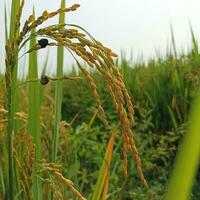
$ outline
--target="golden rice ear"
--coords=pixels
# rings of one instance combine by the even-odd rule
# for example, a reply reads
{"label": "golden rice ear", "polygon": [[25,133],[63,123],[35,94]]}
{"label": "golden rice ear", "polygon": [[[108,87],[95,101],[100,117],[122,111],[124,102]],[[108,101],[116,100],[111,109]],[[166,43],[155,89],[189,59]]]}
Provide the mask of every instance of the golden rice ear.
{"label": "golden rice ear", "polygon": [[[33,176],[37,174],[36,173],[33,167],[36,161],[35,160],[35,151],[36,147],[32,140],[32,136],[31,136],[27,134],[16,134],[15,137],[13,149],[13,155],[15,163],[19,173],[18,175],[19,175],[20,184],[23,192],[22,193],[22,198],[27,199],[25,198],[29,198],[29,199],[33,197],[32,190],[30,186]],[[18,156],[19,149],[23,144],[25,148],[26,147],[24,152],[23,155],[23,161],[21,160],[19,154]]]}
{"label": "golden rice ear", "polygon": [[98,107],[98,113],[104,124],[107,129],[109,126],[108,122],[106,118],[105,112],[102,106],[101,107],[101,103],[99,95],[97,91],[97,88],[95,83],[93,79],[90,75],[88,71],[85,69],[79,64],[78,65],[79,69],[80,69],[86,78],[86,79],[88,82],[92,90],[93,95],[95,98],[96,103]]}
{"label": "golden rice ear", "polygon": [[[135,124],[134,119],[134,110],[132,102],[123,81],[122,76],[119,71],[119,70],[112,59],[112,56],[115,56],[109,48],[103,46],[101,43],[94,40],[90,41],[82,35],[75,33],[71,32],[69,39],[76,38],[85,46],[88,46],[92,53],[92,57],[94,61],[94,64],[98,70],[104,77],[111,95],[113,98],[113,102],[115,106],[117,112],[119,116],[122,129],[122,133],[124,138],[123,143],[123,153],[124,157],[123,166],[123,171],[126,177],[127,175],[127,154],[128,152],[132,154],[137,166],[139,176],[144,186],[147,187],[147,183],[145,179],[142,171],[141,162],[138,152],[133,139],[133,134],[130,128],[132,126]],[[83,48],[81,51],[77,51],[76,45],[72,43],[66,43],[68,48],[75,52],[77,55],[81,57],[87,62],[87,57],[88,55],[86,50],[85,52]],[[128,111],[126,111],[126,106],[128,107]]]}
{"label": "golden rice ear", "polygon": [[[41,169],[40,169],[39,173],[47,173],[50,177],[45,180],[46,183],[48,183],[52,191],[56,193],[55,196],[57,197],[62,195],[61,193],[57,194],[56,190],[56,186],[59,182],[60,183],[65,187],[69,189],[79,200],[86,200],[86,198],[73,186],[73,182],[70,180],[64,177],[60,171],[61,165],[56,164],[51,162],[47,162],[47,161],[43,159],[44,160],[40,160]],[[51,176],[55,177],[55,180],[51,178],[53,177]]]}
{"label": "golden rice ear", "polygon": [[[38,44],[28,52],[42,48],[44,48],[48,45],[53,46],[64,46],[68,49],[75,59],[80,69],[91,87],[98,108],[99,114],[106,127],[108,127],[108,123],[106,117],[105,112],[102,106],[95,82],[92,78],[87,70],[81,66],[74,55],[76,55],[83,59],[91,68],[95,67],[104,78],[108,89],[113,99],[113,102],[120,121],[122,131],[123,143],[123,155],[124,159],[123,164],[123,171],[126,177],[127,175],[127,167],[128,163],[126,154],[131,153],[136,163],[139,176],[143,184],[147,187],[147,184],[142,171],[141,160],[137,149],[134,143],[133,134],[130,128],[135,124],[134,119],[134,108],[130,97],[126,88],[121,74],[113,59],[118,55],[110,49],[94,39],[88,32],[78,25],[73,25],[59,24],[40,29],[35,33],[34,37],[39,36],[50,38],[54,40],[54,43],[49,43],[47,38],[45,38],[38,40]],[[80,5],[75,4],[68,8],[62,8],[50,13],[44,11],[41,16],[36,19],[32,16],[26,21],[22,30],[18,37],[8,43],[6,47],[6,52],[12,52],[14,54],[7,53],[6,62],[7,67],[6,76],[7,82],[9,82],[11,67],[15,61],[16,52],[22,41],[29,32],[47,20],[61,13],[66,12],[75,11]],[[21,16],[21,11],[23,7],[23,0],[20,8],[16,25],[16,29],[19,29],[20,24],[19,20]],[[41,76],[40,83],[44,85],[49,82],[50,78],[46,76]],[[74,27],[66,29],[65,26],[70,27]]]}
{"label": "golden rice ear", "polygon": [[[62,13],[67,12],[75,11],[81,5],[77,4],[75,4],[68,8],[60,9],[59,9],[56,11],[49,13],[46,11],[43,12],[41,16],[36,19],[31,15],[29,16],[28,20],[26,20],[22,29],[22,30],[19,35],[16,39],[20,45],[26,34],[30,32],[32,29],[37,27],[42,24],[49,19],[52,18],[57,15]],[[21,17],[21,11],[23,7],[24,4],[23,0],[21,6],[21,10],[19,12],[19,17]],[[19,27],[19,19],[16,27]]]}

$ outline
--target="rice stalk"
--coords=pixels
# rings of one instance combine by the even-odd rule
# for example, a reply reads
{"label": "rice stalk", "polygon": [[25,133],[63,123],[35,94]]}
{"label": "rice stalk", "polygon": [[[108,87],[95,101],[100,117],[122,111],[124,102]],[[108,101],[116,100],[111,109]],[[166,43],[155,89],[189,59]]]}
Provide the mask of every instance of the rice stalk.
{"label": "rice stalk", "polygon": [[114,130],[109,140],[106,150],[103,162],[102,163],[101,168],[100,168],[97,182],[95,188],[92,198],[92,200],[99,200],[101,197],[102,194],[102,199],[106,199],[105,198],[108,188],[109,180],[110,166],[112,158],[113,151],[116,134],[116,132],[118,131]]}
{"label": "rice stalk", "polygon": [[[8,175],[7,194],[6,198],[9,199],[14,199],[15,194],[17,189],[16,187],[18,182],[15,178],[15,173],[14,175],[15,167],[13,157],[13,140],[15,125],[14,115],[16,108],[16,92],[15,87],[16,89],[17,75],[17,62],[13,61],[16,59],[17,55],[17,47],[11,44],[11,41],[16,35],[19,31],[16,27],[16,25],[20,19],[16,17],[18,12],[20,8],[20,0],[15,0],[17,1],[12,0],[11,10],[11,14],[10,29],[9,40],[6,41],[6,72],[5,76],[6,80],[6,99],[5,97],[6,102],[5,104],[8,111],[8,124],[7,129],[8,161]],[[13,48],[12,55],[9,51],[10,48]]]}
{"label": "rice stalk", "polygon": [[5,31],[5,38],[7,42],[8,38],[8,27],[7,26],[8,22],[7,15],[8,17],[7,12],[7,7],[5,2],[4,4],[4,17]]}
{"label": "rice stalk", "polygon": [[199,52],[198,43],[194,35],[194,32],[192,27],[191,22],[189,23],[190,27],[190,31],[192,39],[193,51],[195,59],[198,59],[199,57]]}
{"label": "rice stalk", "polygon": [[[28,133],[32,136],[33,140],[33,142],[36,146],[35,156],[36,162],[34,167],[36,172],[38,169],[38,165],[37,161],[42,158],[41,157],[41,142],[40,121],[40,86],[38,82],[30,82],[29,85],[28,91],[29,95],[29,99],[28,124]],[[29,79],[37,79],[38,77],[37,53],[36,51],[29,53],[29,68],[28,75]],[[33,190],[34,198],[32,199],[41,199],[41,183],[39,179],[35,176],[33,179]],[[36,39],[34,36],[30,41],[30,48],[32,48],[36,43]],[[31,34],[35,34],[35,28],[33,28],[31,32]],[[35,15],[35,14],[33,9],[33,20]]]}
{"label": "rice stalk", "polygon": [[[21,134],[15,135],[14,150],[14,157],[17,168],[19,173],[19,177],[21,189],[19,193],[18,193],[15,195],[19,197],[19,199],[33,199],[33,198],[35,195],[32,190],[32,181],[34,172],[35,158],[35,144],[33,143],[32,136],[29,135],[25,133]],[[22,156],[23,159],[20,159],[20,157],[18,154],[19,151],[22,146],[26,147],[23,149],[25,149]]]}
{"label": "rice stalk", "polygon": [[177,52],[175,40],[173,28],[171,23],[170,25],[171,37],[174,54],[176,60],[177,58]]}
{"label": "rice stalk", "polygon": [[[61,111],[63,91],[63,82],[62,80],[58,80],[57,82],[56,80],[55,93],[55,109],[54,114],[55,112],[54,121],[54,127],[52,141],[52,153],[51,158],[52,162],[56,162],[57,156],[57,151],[59,132],[59,125],[61,118]],[[62,77],[63,75],[63,64],[64,52],[64,48],[62,47],[58,47],[57,50],[57,77]],[[65,23],[65,13],[61,13],[59,16],[59,24],[61,24]],[[64,9],[65,7],[65,0],[62,0],[61,3],[61,9]]]}

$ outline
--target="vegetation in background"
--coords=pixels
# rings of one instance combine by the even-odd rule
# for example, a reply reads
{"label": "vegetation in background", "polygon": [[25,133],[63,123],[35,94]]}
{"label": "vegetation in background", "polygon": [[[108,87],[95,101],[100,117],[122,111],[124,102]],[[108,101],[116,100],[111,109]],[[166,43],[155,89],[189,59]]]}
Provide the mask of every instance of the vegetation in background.
{"label": "vegetation in background", "polygon": [[[115,169],[110,178],[110,193],[109,197],[114,199],[118,197],[123,199],[127,196],[133,199],[162,199],[169,181],[169,176],[172,168],[180,140],[187,130],[191,107],[194,99],[200,88],[200,73],[197,55],[193,47],[189,53],[180,55],[176,59],[174,55],[169,53],[165,59],[161,57],[157,59],[151,60],[146,64],[142,62],[137,64],[132,64],[123,58],[119,65],[120,70],[124,78],[124,80],[135,106],[135,118],[136,124],[133,130],[135,139],[138,144],[142,159],[144,171],[150,186],[148,190],[141,189],[137,181],[130,181],[128,184],[125,180],[123,186],[121,178],[116,178],[116,174],[120,175],[120,155],[115,152],[113,156],[113,165],[110,167]],[[78,126],[83,127],[82,121],[88,122],[95,110],[95,105],[92,100],[92,96],[85,81],[79,82],[70,82],[64,86],[64,94],[62,114],[63,119],[71,120],[75,113],[80,112],[79,117],[74,123]],[[108,114],[108,119],[115,123],[117,120],[114,109],[111,105],[110,95],[105,92],[105,82],[96,71],[91,74],[99,89],[99,93],[103,100],[103,105]],[[106,136],[99,135],[98,130],[104,129],[97,117],[93,125],[93,133],[97,132],[93,139],[97,147],[99,142],[105,141]],[[191,196],[191,199],[198,199],[200,195],[198,188],[200,179],[199,172],[198,172]],[[85,152],[82,147],[87,148],[87,143],[83,139],[80,145],[79,153],[81,158],[81,151]],[[134,166],[131,166],[129,171],[131,171],[130,175],[134,176]],[[85,169],[92,168],[92,164],[85,167]],[[120,145],[120,140],[116,139],[116,143]],[[75,70],[72,70],[71,74],[75,75]],[[90,140],[92,135],[86,135]],[[86,191],[89,186],[86,184]],[[95,152],[96,157],[99,155]],[[92,151],[90,148],[88,151]],[[76,92],[78,89],[79,93]]]}

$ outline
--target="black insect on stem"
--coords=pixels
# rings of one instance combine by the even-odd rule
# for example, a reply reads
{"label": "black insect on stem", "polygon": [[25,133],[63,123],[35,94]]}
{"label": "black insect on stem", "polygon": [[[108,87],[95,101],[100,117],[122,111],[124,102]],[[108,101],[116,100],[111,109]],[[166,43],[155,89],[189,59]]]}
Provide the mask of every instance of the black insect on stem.
{"label": "black insect on stem", "polygon": [[48,39],[44,38],[43,38],[39,40],[38,39],[38,44],[42,47],[40,48],[45,48],[49,43]]}
{"label": "black insect on stem", "polygon": [[42,85],[46,85],[49,81],[49,77],[45,75],[42,75],[40,81],[40,82]]}

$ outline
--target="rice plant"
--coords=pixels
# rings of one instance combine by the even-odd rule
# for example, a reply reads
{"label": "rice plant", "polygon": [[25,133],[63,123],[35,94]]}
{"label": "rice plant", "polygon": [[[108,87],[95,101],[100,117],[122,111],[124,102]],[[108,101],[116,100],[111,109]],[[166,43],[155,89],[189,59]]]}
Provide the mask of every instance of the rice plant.
{"label": "rice plant", "polygon": [[[172,49],[165,58],[161,57],[149,60],[147,64],[143,62],[132,65],[122,56],[121,63],[116,60],[117,54],[97,40],[86,30],[79,25],[66,23],[65,16],[78,9],[80,5],[76,4],[66,8],[63,0],[59,9],[53,12],[44,11],[39,17],[33,12],[22,26],[21,17],[24,7],[24,0],[12,0],[10,20],[7,13],[9,9],[5,7],[5,18],[6,56],[5,65],[6,71],[5,75],[0,75],[0,193],[0,199],[114,199],[171,199],[189,199],[196,200],[200,198],[199,187],[199,135],[199,127],[198,123],[199,111],[199,97],[195,102],[196,107],[191,109],[200,85],[199,54],[198,45],[191,26],[192,49],[186,54],[179,54],[176,45],[172,27],[171,26]],[[47,60],[41,78],[39,74],[38,55],[40,51],[46,51],[52,47],[57,47],[57,70],[55,76],[46,74]],[[66,75],[63,71],[65,55],[64,49],[72,56],[79,71],[74,70]],[[17,60],[28,58],[28,75],[26,80],[18,80],[18,68],[23,68]],[[54,17],[59,17],[58,23],[45,27],[43,23]],[[171,175],[172,165],[175,159],[174,170]],[[179,144],[183,136],[183,141],[179,149]],[[10,29],[6,28],[9,21]],[[140,155],[143,161],[143,168],[141,160]],[[142,175],[144,170],[146,176]]]}
{"label": "rice plant", "polygon": [[[148,187],[142,171],[141,160],[133,139],[132,127],[134,126],[134,110],[132,102],[125,85],[121,74],[113,58],[117,57],[117,54],[92,37],[85,29],[78,25],[65,23],[63,14],[76,11],[79,5],[75,4],[70,7],[66,8],[63,0],[61,3],[61,8],[53,12],[44,11],[41,16],[35,17],[34,10],[32,15],[26,20],[22,27],[20,23],[24,5],[24,0],[12,1],[12,12],[10,24],[10,34],[5,46],[6,51],[5,94],[4,103],[6,107],[1,109],[7,116],[7,122],[6,145],[4,149],[4,156],[7,162],[7,172],[1,180],[1,188],[2,198],[9,199],[41,199],[46,198],[63,199],[65,194],[61,192],[65,185],[78,199],[85,199],[81,193],[74,187],[72,181],[64,177],[61,172],[61,165],[55,163],[57,160],[58,143],[61,114],[62,92],[62,85],[64,80],[76,81],[85,78],[92,91],[97,110],[97,114],[103,123],[106,129],[109,129],[109,124],[94,80],[87,69],[79,62],[78,57],[82,59],[91,68],[96,68],[106,82],[107,88],[113,100],[113,104],[119,117],[119,121],[122,132],[121,136],[123,148],[123,173],[126,178],[127,174],[128,161],[127,156],[129,152],[132,156],[133,160],[135,160],[139,177],[144,186]],[[41,109],[41,85],[46,85],[51,81],[56,81],[55,94],[55,107],[53,135],[51,138],[52,145],[50,149],[50,154],[46,157],[42,156],[41,127],[40,115]],[[51,77],[44,74],[39,79],[38,75],[37,52],[51,46],[58,46],[57,69],[57,77]],[[75,61],[83,77],[68,77],[63,75],[63,48],[67,49]],[[18,59],[22,49],[29,42],[29,50],[24,53],[20,58],[29,54],[29,67],[28,80],[21,84],[17,79]],[[28,109],[27,114],[23,112],[17,112],[19,103],[20,88],[25,85],[28,85]],[[59,15],[60,19],[58,23],[50,26],[39,28],[44,22]],[[100,191],[95,191],[93,198],[100,198]],[[105,155],[111,160],[111,151]],[[102,194],[104,199],[107,192],[108,188]],[[45,194],[45,190],[52,192],[51,195]],[[20,127],[18,120],[24,120]],[[104,165],[102,173],[106,170]],[[4,168],[2,164],[0,170]]]}

